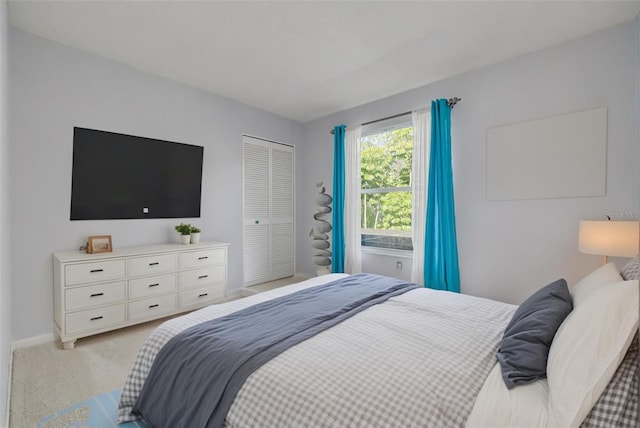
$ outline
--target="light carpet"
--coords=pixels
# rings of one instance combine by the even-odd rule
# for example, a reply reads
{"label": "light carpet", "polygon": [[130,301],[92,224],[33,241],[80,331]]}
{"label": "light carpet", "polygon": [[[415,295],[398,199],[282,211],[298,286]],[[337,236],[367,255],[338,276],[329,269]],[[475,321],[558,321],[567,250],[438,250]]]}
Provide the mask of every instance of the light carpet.
{"label": "light carpet", "polygon": [[[9,428],[30,428],[37,427],[41,419],[46,416],[67,408],[71,405],[108,391],[112,391],[123,386],[135,358],[138,348],[151,331],[163,320],[159,320],[78,340],[73,350],[63,350],[59,341],[39,345],[14,351]],[[100,425],[82,423],[69,426],[100,427]]]}

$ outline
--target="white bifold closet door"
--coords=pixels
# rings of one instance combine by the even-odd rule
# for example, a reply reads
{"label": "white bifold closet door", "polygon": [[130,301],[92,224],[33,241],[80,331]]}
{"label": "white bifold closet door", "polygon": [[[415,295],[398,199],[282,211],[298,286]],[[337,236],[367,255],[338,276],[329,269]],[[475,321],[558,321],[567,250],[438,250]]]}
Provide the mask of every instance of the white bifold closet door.
{"label": "white bifold closet door", "polygon": [[295,267],[294,250],[294,147],[247,136],[243,136],[244,154],[244,194],[243,198],[244,204],[243,257],[244,287],[272,280],[293,276]]}

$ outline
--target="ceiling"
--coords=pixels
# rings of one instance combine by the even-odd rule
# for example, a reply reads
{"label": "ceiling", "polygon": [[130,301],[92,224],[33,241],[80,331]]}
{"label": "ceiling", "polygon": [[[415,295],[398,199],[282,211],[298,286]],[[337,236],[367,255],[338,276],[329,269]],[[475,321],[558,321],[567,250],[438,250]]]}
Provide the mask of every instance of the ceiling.
{"label": "ceiling", "polygon": [[139,69],[218,94],[290,119],[305,122],[468,71],[489,65],[634,19],[640,9],[640,1],[426,1],[422,2],[378,1],[374,2],[354,1],[196,1],[174,0],[147,1],[77,0],[13,0],[8,4],[10,24],[32,33]]}

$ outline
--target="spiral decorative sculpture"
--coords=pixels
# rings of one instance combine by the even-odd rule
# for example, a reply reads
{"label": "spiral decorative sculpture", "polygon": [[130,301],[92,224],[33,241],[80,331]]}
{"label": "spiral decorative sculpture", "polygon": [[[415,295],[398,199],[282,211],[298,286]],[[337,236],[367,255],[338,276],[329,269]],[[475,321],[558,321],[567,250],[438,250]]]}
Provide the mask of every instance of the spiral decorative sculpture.
{"label": "spiral decorative sculpture", "polygon": [[330,214],[332,210],[330,206],[332,202],[332,197],[325,193],[325,188],[322,181],[315,185],[318,189],[318,195],[316,198],[316,212],[313,217],[315,221],[315,227],[311,229],[309,235],[313,249],[313,261],[318,266],[317,273],[319,275],[330,273],[331,269],[331,253],[328,233],[333,229],[331,225],[325,218]]}

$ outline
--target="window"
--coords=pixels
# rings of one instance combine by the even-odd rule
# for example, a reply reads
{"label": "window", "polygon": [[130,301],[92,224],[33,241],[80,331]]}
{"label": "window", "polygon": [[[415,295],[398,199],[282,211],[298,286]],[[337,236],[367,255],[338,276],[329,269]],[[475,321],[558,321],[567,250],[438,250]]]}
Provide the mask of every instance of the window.
{"label": "window", "polygon": [[404,122],[393,127],[389,127],[364,134],[361,139],[361,222],[362,234],[361,243],[363,247],[373,247],[412,251],[412,204],[411,179],[413,144],[413,128],[410,123]]}

